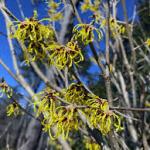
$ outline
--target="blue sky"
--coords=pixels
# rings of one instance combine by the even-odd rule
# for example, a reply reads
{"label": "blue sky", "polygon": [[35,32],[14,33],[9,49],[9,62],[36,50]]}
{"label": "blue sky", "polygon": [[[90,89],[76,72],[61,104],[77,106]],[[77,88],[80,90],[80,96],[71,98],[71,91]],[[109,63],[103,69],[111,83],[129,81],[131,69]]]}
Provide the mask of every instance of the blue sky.
{"label": "blue sky", "polygon": [[[33,7],[33,6],[30,1],[31,0],[20,0],[20,1],[22,5],[23,10],[25,17],[31,17],[33,13],[33,9],[37,8],[39,16],[39,18],[42,18],[46,16],[46,4],[42,3],[37,6],[39,7]],[[0,57],[12,70],[13,71],[12,61],[10,53],[8,44],[6,36],[0,35]],[[21,15],[19,11],[19,8],[17,4],[17,0],[6,0],[6,5],[9,9],[15,16],[21,20],[22,20]],[[9,74],[5,71],[1,65],[0,66],[0,78],[3,77],[5,77],[5,79],[8,83],[8,84],[12,86],[17,84],[16,83]],[[133,14],[134,7],[135,1],[136,0],[126,0],[126,3],[128,11],[128,15],[130,18]],[[0,32],[6,33],[6,31],[4,19],[1,13],[0,14]],[[121,4],[120,6],[119,4],[118,11],[118,15],[119,19],[123,19],[122,10]]]}

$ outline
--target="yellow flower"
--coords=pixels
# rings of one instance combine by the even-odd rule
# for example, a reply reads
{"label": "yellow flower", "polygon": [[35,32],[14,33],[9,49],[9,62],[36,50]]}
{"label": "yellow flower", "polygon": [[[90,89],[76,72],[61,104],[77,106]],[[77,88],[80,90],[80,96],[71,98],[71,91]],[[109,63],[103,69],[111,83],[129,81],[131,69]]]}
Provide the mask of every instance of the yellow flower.
{"label": "yellow flower", "polygon": [[150,38],[148,38],[145,43],[146,43],[147,46],[150,47]]}
{"label": "yellow flower", "polygon": [[87,137],[85,137],[84,140],[85,146],[87,150],[100,150],[101,148],[101,146],[94,141],[94,140]]}
{"label": "yellow flower", "polygon": [[60,3],[55,2],[53,1],[49,1],[49,6],[50,8],[55,10],[58,9],[58,8],[60,4]]}
{"label": "yellow flower", "polygon": [[20,110],[17,104],[15,102],[13,103],[8,105],[6,109],[7,109],[7,116],[14,116],[12,115],[17,116],[20,112]]}
{"label": "yellow flower", "polygon": [[56,106],[56,102],[57,98],[55,97],[59,94],[57,93],[48,87],[44,89],[44,90],[37,94],[35,96],[39,98],[39,100],[36,100],[34,103],[34,110],[36,113],[36,115],[37,117],[41,115],[41,114],[45,116],[43,117],[51,117],[55,114]]}
{"label": "yellow flower", "polygon": [[9,87],[5,81],[4,81],[0,83],[0,93],[4,94],[2,93],[6,94],[7,97],[10,98],[12,97],[13,91],[11,87]]}
{"label": "yellow flower", "polygon": [[120,131],[124,129],[121,125],[121,117],[117,115],[114,113],[113,114],[113,118],[114,126],[116,130],[116,131]]}
{"label": "yellow flower", "polygon": [[84,0],[84,1],[81,6],[81,9],[83,12],[88,10],[90,7],[90,0]]}
{"label": "yellow flower", "polygon": [[102,134],[106,135],[111,129],[112,124],[111,115],[109,115],[105,113],[103,114],[101,114],[98,120],[97,120],[99,124],[99,128],[102,133]]}
{"label": "yellow flower", "polygon": [[98,12],[100,4],[101,4],[101,1],[99,0],[94,0],[93,2],[90,0],[84,0],[84,1],[81,6],[81,10],[84,12],[89,10],[93,12]]}
{"label": "yellow flower", "polygon": [[54,36],[54,32],[52,28],[53,27],[46,26],[40,23],[41,22],[39,19],[39,21],[33,17],[33,18],[28,19],[27,17],[23,22],[19,22],[19,23],[15,25],[16,29],[15,33],[11,35],[12,38],[16,38],[19,41],[24,45],[27,47],[23,49],[25,60],[31,62],[29,61],[42,60],[46,57],[47,53],[47,48],[51,42],[52,40],[53,42],[55,38]]}
{"label": "yellow flower", "polygon": [[58,13],[54,13],[52,14],[50,19],[53,21],[57,21],[62,19],[63,18],[63,14],[60,12],[56,12]]}
{"label": "yellow flower", "polygon": [[106,99],[99,98],[98,96],[93,95],[89,95],[89,99],[87,100],[86,105],[89,106],[89,107],[85,109],[85,115],[86,115],[88,120],[89,120],[90,125],[94,127],[99,129],[100,130],[102,134],[106,135],[112,128],[113,127],[115,127],[116,131],[119,131],[123,129],[121,126],[121,118],[109,109],[109,105]]}
{"label": "yellow flower", "polygon": [[94,25],[88,24],[79,24],[75,26],[73,30],[74,34],[73,39],[80,41],[80,40],[86,45],[93,41],[94,39],[94,31],[96,32],[98,36],[98,40],[100,40],[102,37],[102,32],[98,29],[93,26]]}
{"label": "yellow flower", "polygon": [[54,65],[59,69],[64,69],[66,67],[71,67],[73,63],[77,64],[84,59],[82,54],[81,51],[81,50],[78,46],[76,42],[71,42],[73,41],[69,42],[68,42],[66,46],[61,45],[57,44],[53,44],[55,45],[53,46],[48,47],[50,48],[49,54],[50,52],[49,58],[50,64]]}
{"label": "yellow flower", "polygon": [[[80,124],[78,120],[78,115],[75,108],[71,106],[65,107],[66,106],[61,106],[57,108],[56,111],[55,117],[51,118],[46,118],[48,119],[44,121],[46,122],[43,122],[44,131],[47,131],[49,134],[52,140],[56,139],[57,138],[61,135],[62,135],[64,139],[67,139],[69,135],[69,132],[72,130],[78,130],[78,128]],[[56,133],[54,134],[51,133],[51,127],[55,127],[54,126],[56,127]]]}
{"label": "yellow flower", "polygon": [[63,18],[63,14],[61,10],[58,9],[63,7],[61,5],[62,3],[61,2],[57,3],[59,2],[50,1],[49,4],[49,8],[48,12],[50,16],[50,20],[53,21],[58,21]]}
{"label": "yellow flower", "polygon": [[67,101],[72,103],[75,104],[84,104],[85,100],[85,98],[87,95],[85,90],[83,86],[84,85],[73,83],[68,87],[69,88],[64,91],[64,97],[66,101],[67,99]]}
{"label": "yellow flower", "polygon": [[[113,19],[115,18],[110,18],[109,23],[110,27],[110,31],[111,31],[113,37],[114,37],[118,34],[116,33],[123,34],[125,33],[125,26],[121,24],[118,23],[117,20]],[[103,19],[101,23],[101,28],[107,27],[106,26],[106,19]]]}
{"label": "yellow flower", "polygon": [[146,101],[145,103],[145,107],[150,107],[150,102]]}

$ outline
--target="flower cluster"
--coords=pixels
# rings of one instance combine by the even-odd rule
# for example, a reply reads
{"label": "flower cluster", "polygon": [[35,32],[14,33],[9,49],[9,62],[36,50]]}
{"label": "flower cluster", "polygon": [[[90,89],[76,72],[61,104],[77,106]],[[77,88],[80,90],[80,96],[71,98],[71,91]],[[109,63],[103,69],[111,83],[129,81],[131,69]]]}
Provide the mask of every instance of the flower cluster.
{"label": "flower cluster", "polygon": [[28,48],[23,49],[24,53],[25,59],[27,62],[38,60],[44,61],[56,66],[57,68],[62,69],[66,67],[66,66],[71,67],[73,63],[77,64],[84,59],[80,48],[79,47],[77,42],[73,41],[68,42],[66,45],[62,45],[54,41],[54,31],[49,27],[41,24],[40,22],[33,18],[30,19],[27,19],[23,22],[19,22],[21,23],[17,24],[17,29],[13,36],[12,37],[17,39],[27,47]]}
{"label": "flower cluster", "polygon": [[148,38],[145,43],[146,43],[147,46],[150,47],[150,38]]}
{"label": "flower cluster", "polygon": [[66,46],[57,44],[58,45],[52,46],[54,47],[50,46],[50,49],[49,54],[50,52],[49,58],[50,64],[52,64],[56,66],[56,67],[60,69],[64,69],[66,66],[71,67],[73,63],[77,64],[84,59],[82,54],[81,50],[78,45],[77,42],[75,42],[71,41],[67,43]]}
{"label": "flower cluster", "polygon": [[[90,127],[99,129],[100,130],[102,134],[106,135],[112,128],[113,127],[118,131],[122,129],[121,125],[121,121],[120,117],[110,110],[109,111],[109,106],[107,101],[106,99],[102,99],[97,96],[93,94],[89,94],[84,87],[80,84],[72,83],[67,89],[63,90],[60,94],[56,92],[48,87],[46,88],[41,92],[37,94],[36,95],[36,99],[38,98],[39,99],[34,102],[35,113],[36,112],[36,117],[43,116],[42,122],[43,130],[46,132],[48,132],[51,138],[54,139],[58,138],[61,134],[65,139],[69,136],[69,132],[73,130],[78,130],[81,125],[80,113],[79,113],[78,109],[80,109],[80,112],[85,116]],[[55,133],[53,133],[52,128],[55,127]],[[62,101],[60,101],[60,98],[64,99],[62,105]]]}
{"label": "flower cluster", "polygon": [[92,0],[84,0],[81,6],[81,10],[84,12],[85,11],[89,11],[89,10],[93,12],[95,12],[99,10],[99,7],[101,3],[101,0],[94,0],[92,3]]}
{"label": "flower cluster", "polygon": [[64,97],[66,101],[67,99],[67,101],[72,103],[75,104],[81,105],[84,104],[85,101],[84,101],[87,96],[87,93],[84,88],[83,85],[74,83],[72,83],[64,92]]}
{"label": "flower cluster", "polygon": [[[50,137],[53,139],[58,138],[61,134],[65,139],[67,138],[70,131],[74,129],[77,130],[79,125],[78,118],[78,116],[76,110],[73,106],[60,106],[57,100],[57,97],[59,94],[49,88],[46,88],[46,89],[36,95],[36,97],[39,97],[40,99],[40,100],[35,102],[34,104],[35,108],[35,111],[37,115],[37,117],[42,114],[44,118],[43,118],[42,122],[43,128],[44,131],[49,133]],[[53,135],[53,134],[51,130],[52,127],[56,127],[56,133],[53,133],[56,135]]]}
{"label": "flower cluster", "polygon": [[43,114],[45,118],[48,115],[53,116],[53,115],[55,111],[56,99],[57,99],[56,96],[58,96],[58,93],[48,87],[46,88],[42,91],[37,94],[36,95],[37,98],[41,100],[35,100],[34,105],[34,109],[36,113],[36,115],[37,117],[41,115],[42,114]]}
{"label": "flower cluster", "polygon": [[100,150],[101,149],[100,145],[96,143],[93,139],[86,137],[84,139],[85,146],[87,150]]}
{"label": "flower cluster", "polygon": [[5,95],[9,98],[13,97],[12,96],[13,92],[12,88],[8,86],[8,84],[4,81],[0,83],[0,92],[2,95],[3,97],[3,94],[7,94]]}
{"label": "flower cluster", "polygon": [[7,116],[17,116],[20,112],[20,110],[17,103],[13,102],[13,103],[8,105],[6,109],[7,111]]}
{"label": "flower cluster", "polygon": [[[13,102],[6,107],[6,110],[7,116],[16,116],[21,112],[19,107],[16,101],[14,99]],[[12,99],[13,93],[13,89],[4,81],[3,80],[0,84],[0,92],[2,95],[3,97],[3,94],[7,94],[5,95],[10,99]]]}
{"label": "flower cluster", "polygon": [[102,21],[102,16],[100,11],[99,11],[101,3],[101,0],[93,0],[95,1],[89,0],[84,0],[81,5],[81,10],[82,12],[91,11],[92,13],[91,19],[92,18],[94,19],[92,21],[96,23],[100,23],[101,19]]}
{"label": "flower cluster", "polygon": [[122,129],[121,125],[121,121],[120,117],[110,110],[109,109],[109,105],[107,100],[105,99],[100,98],[97,96],[93,94],[88,94],[85,90],[83,86],[79,84],[80,85],[73,83],[75,84],[71,84],[66,91],[65,98],[68,101],[78,105],[83,105],[87,106],[83,112],[87,118],[92,128],[93,127],[98,128],[104,135],[108,133],[111,129],[113,127],[118,131]]}
{"label": "flower cluster", "polygon": [[[65,140],[66,139],[67,139],[69,135],[69,132],[72,130],[78,130],[80,122],[79,123],[78,117],[78,113],[77,113],[75,108],[72,106],[59,106],[61,107],[57,107],[55,114],[53,117],[54,118],[49,118],[49,117],[44,119],[42,125],[43,123],[44,129],[42,130],[47,131],[48,131],[51,138],[54,139],[58,138],[61,134]],[[51,129],[51,127],[56,127],[56,133],[52,134]]]}
{"label": "flower cluster", "polygon": [[[118,23],[117,20],[113,19],[115,18],[110,18],[109,25],[110,23],[110,30],[112,34],[112,37],[114,37],[119,33],[120,34],[124,34],[125,32],[125,26],[121,24]],[[103,29],[106,25],[106,19],[102,20],[101,28],[102,27]]]}
{"label": "flower cluster", "polygon": [[89,120],[90,125],[94,127],[99,129],[100,130],[102,134],[106,135],[111,129],[113,126],[116,130],[117,131],[122,130],[121,124],[121,120],[119,116],[114,113],[113,111],[109,110],[109,105],[107,100],[105,99],[99,98],[99,97],[94,95],[90,95],[91,98],[87,100],[86,104],[90,107],[86,109],[85,112],[86,115]]}
{"label": "flower cluster", "polygon": [[102,37],[102,32],[98,29],[92,25],[90,24],[79,24],[75,26],[73,30],[74,34],[73,38],[76,40],[81,41],[86,45],[90,43],[91,42],[93,42],[94,38],[95,37],[94,32],[96,32],[98,36],[98,40],[100,40]]}
{"label": "flower cluster", "polygon": [[61,12],[60,10],[61,6],[62,8],[62,3],[60,2],[55,2],[50,0],[49,3],[49,8],[48,12],[50,16],[51,21],[58,21],[63,18],[62,10]]}
{"label": "flower cluster", "polygon": [[17,39],[17,40],[21,42],[21,44],[22,44],[26,46],[27,47],[23,49],[24,53],[25,60],[28,62],[29,61],[42,60],[46,57],[47,53],[47,48],[52,40],[53,42],[54,40],[54,32],[52,28],[53,27],[43,25],[43,24],[34,17],[30,18],[31,19],[26,18],[23,22],[19,22],[14,26],[17,26],[17,28],[14,34],[12,34],[12,37]]}

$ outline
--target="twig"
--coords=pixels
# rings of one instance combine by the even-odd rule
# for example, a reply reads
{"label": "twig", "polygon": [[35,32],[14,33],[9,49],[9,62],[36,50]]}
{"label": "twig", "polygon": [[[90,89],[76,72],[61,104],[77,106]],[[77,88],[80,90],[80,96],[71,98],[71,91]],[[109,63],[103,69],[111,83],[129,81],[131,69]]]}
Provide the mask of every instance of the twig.
{"label": "twig", "polygon": [[80,82],[89,93],[94,94],[86,85],[85,83],[84,85],[84,83],[81,79],[77,69],[75,65],[73,66],[74,68],[74,74],[76,78],[78,81],[79,82]]}
{"label": "twig", "polygon": [[18,103],[15,99],[11,97],[11,98],[17,105],[20,109],[21,110],[34,119],[39,121],[40,122],[42,121],[38,118],[37,118],[29,112]]}
{"label": "twig", "polygon": [[11,18],[16,21],[19,21],[19,19],[14,16],[10,11],[9,9],[4,6],[3,7],[0,3],[0,9],[5,12],[6,12],[7,15]]}
{"label": "twig", "polygon": [[128,115],[126,115],[116,110],[114,110],[115,113],[120,114],[118,115],[125,117],[123,118],[131,119],[135,121],[141,122],[142,121],[136,118],[131,117]]}
{"label": "twig", "polygon": [[55,90],[59,92],[61,92],[61,88],[58,87],[53,84],[52,85],[48,79],[40,69],[35,62],[31,62],[31,66],[32,66],[34,70],[37,74],[45,83],[46,84],[48,85]]}
{"label": "twig", "polygon": [[66,67],[64,71],[65,79],[65,86],[67,89],[69,84],[68,81],[68,68]]}
{"label": "twig", "polygon": [[17,0],[17,2],[19,9],[22,19],[26,18],[25,17],[22,7],[20,0]]}
{"label": "twig", "polygon": [[129,27],[128,20],[128,18],[127,13],[125,0],[121,0],[123,9],[123,11],[126,23],[127,35],[128,33],[129,42],[132,54],[132,59],[130,59],[134,62],[132,62],[133,66],[134,67],[136,59],[136,54],[134,50],[133,40],[132,37],[132,33]]}
{"label": "twig", "polygon": [[74,13],[77,18],[77,20],[80,22],[78,23],[82,23],[81,17],[79,15],[78,10],[77,10],[73,1],[74,0],[70,0],[70,2],[72,6]]}
{"label": "twig", "polygon": [[110,107],[110,110],[117,110],[128,111],[141,112],[150,112],[150,108],[140,108],[126,107]]}
{"label": "twig", "polygon": [[1,134],[0,136],[0,140],[4,135],[6,135],[7,132],[12,123],[13,122],[9,122],[9,123]]}
{"label": "twig", "polygon": [[18,82],[19,82],[19,81],[17,77],[10,69],[3,61],[0,57],[0,63],[7,72]]}

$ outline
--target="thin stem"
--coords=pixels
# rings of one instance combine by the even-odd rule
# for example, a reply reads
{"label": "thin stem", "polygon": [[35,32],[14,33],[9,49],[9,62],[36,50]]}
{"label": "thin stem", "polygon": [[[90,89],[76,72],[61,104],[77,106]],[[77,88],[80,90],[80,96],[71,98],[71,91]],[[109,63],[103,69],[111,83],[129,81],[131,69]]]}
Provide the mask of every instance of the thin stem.
{"label": "thin stem", "polygon": [[59,92],[61,92],[61,88],[58,87],[53,84],[52,85],[48,79],[40,69],[35,62],[31,62],[31,64],[33,68],[36,73],[45,83],[46,84],[55,90]]}
{"label": "thin stem", "polygon": [[150,108],[139,108],[127,107],[129,108],[125,107],[110,107],[111,110],[117,110],[128,111],[141,112],[150,112]]}

